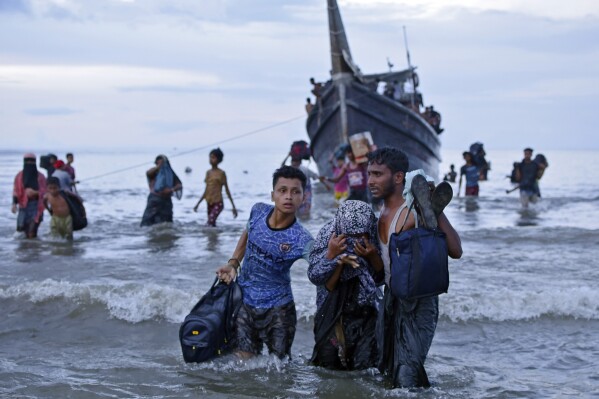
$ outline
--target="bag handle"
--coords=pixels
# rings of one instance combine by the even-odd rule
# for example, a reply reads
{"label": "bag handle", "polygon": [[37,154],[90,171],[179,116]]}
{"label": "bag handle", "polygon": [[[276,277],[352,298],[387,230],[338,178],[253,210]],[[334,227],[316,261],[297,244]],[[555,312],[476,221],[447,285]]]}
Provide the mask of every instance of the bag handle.
{"label": "bag handle", "polygon": [[[412,202],[404,219],[402,226],[398,234],[399,236],[403,230],[407,221],[412,210],[414,205],[414,201],[412,201]],[[416,219],[416,227],[418,227],[417,224],[417,216]]]}

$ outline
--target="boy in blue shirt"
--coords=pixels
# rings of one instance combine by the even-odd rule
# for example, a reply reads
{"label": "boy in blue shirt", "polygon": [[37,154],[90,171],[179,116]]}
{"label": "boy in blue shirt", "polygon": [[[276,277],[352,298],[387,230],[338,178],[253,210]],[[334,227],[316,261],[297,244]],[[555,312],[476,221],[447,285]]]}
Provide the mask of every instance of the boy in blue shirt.
{"label": "boy in blue shirt", "polygon": [[275,206],[262,203],[255,204],[252,208],[247,226],[240,238],[232,257],[226,265],[219,268],[216,273],[222,281],[228,284],[239,274],[237,281],[243,293],[243,304],[238,314],[237,325],[238,354],[244,358],[260,354],[265,343],[270,353],[282,358],[289,356],[296,329],[296,311],[290,283],[290,268],[295,261],[301,258],[308,259],[313,241],[311,234],[296,220],[295,214],[302,202],[307,178],[299,169],[284,165],[273,174],[273,190],[270,196]]}

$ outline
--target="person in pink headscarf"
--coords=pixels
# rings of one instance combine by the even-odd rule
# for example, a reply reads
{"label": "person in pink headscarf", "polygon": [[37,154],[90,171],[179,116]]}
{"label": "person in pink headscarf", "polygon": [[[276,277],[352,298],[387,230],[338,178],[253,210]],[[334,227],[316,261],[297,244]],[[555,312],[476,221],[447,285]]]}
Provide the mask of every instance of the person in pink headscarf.
{"label": "person in pink headscarf", "polygon": [[39,225],[43,219],[44,205],[42,199],[46,191],[46,180],[43,174],[38,171],[36,165],[36,154],[28,153],[24,155],[24,163],[23,170],[17,174],[14,181],[13,196],[12,213],[18,213],[17,220],[17,231],[24,231],[27,238],[36,238]]}

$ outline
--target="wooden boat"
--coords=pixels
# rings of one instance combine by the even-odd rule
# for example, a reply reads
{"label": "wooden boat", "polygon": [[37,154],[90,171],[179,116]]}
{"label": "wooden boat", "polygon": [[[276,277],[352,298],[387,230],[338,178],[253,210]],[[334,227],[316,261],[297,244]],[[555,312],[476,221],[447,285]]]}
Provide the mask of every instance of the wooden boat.
{"label": "wooden boat", "polygon": [[[414,66],[402,71],[373,74],[363,74],[353,61],[336,0],[327,0],[332,64],[331,79],[323,84],[316,83],[313,92],[317,98],[308,116],[307,130],[313,155],[321,175],[332,176],[332,168],[329,161],[336,150],[341,145],[349,143],[350,136],[364,132],[370,132],[374,144],[379,148],[386,146],[396,147],[407,153],[410,163],[410,170],[422,168],[428,175],[438,178],[440,155],[440,141],[437,134],[443,130],[439,128],[440,116],[430,107],[426,107],[427,113],[421,113],[422,97],[417,90],[418,81]],[[394,94],[389,90],[382,94],[378,92],[378,87],[381,83],[388,88],[399,88]],[[428,111],[432,111],[439,118],[434,129]],[[407,84],[413,88],[411,92],[401,91]]]}

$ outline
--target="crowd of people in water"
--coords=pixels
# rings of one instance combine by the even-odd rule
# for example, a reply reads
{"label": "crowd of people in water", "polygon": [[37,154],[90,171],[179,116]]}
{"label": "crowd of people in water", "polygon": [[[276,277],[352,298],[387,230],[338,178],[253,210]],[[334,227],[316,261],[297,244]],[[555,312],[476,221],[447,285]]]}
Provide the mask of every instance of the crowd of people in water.
{"label": "crowd of people in water", "polygon": [[[533,160],[533,149],[528,147],[523,150],[524,158],[519,162],[514,162],[512,171],[508,177],[515,186],[511,189],[506,190],[506,194],[519,189],[521,205],[524,209],[528,208],[530,203],[536,203],[541,196],[540,187],[539,182],[549,164],[546,158],[543,154],[537,154]],[[460,196],[463,179],[465,183],[464,195],[468,197],[477,197],[479,194],[479,182],[487,180],[487,174],[491,167],[490,163],[485,158],[485,152],[482,143],[477,142],[472,145],[468,151],[464,151],[462,155],[465,162],[460,169],[457,196]],[[448,182],[455,183],[457,176],[455,169],[455,165],[451,163],[450,170],[444,175],[443,180]]]}
{"label": "crowd of people in water", "polygon": [[[399,149],[386,147],[371,151],[364,163],[357,163],[350,145],[341,146],[331,156],[333,176],[320,176],[301,163],[311,156],[306,142],[294,142],[281,166],[272,176],[272,204],[258,203],[253,205],[248,221],[228,262],[216,269],[217,278],[228,284],[236,280],[243,294],[242,304],[236,319],[236,354],[242,358],[261,354],[265,344],[269,353],[282,359],[290,357],[296,329],[297,317],[290,282],[290,267],[301,257],[308,262],[308,278],[316,287],[315,342],[311,364],[342,371],[377,367],[392,387],[430,387],[424,364],[435,333],[439,314],[439,293],[409,298],[398,297],[392,287],[397,258],[390,255],[390,246],[421,228],[438,232],[446,256],[457,259],[462,256],[461,239],[443,211],[452,199],[453,190],[449,182],[455,182],[457,175],[454,164],[438,186],[422,170],[410,171],[408,156]],[[51,211],[51,234],[72,239],[75,216],[72,203],[77,196],[73,154],[66,154],[67,163],[50,154],[41,158],[41,167],[47,169],[47,177],[38,171],[35,154],[27,153],[23,159],[23,170],[15,176],[12,211],[18,212],[17,229],[30,238],[35,237],[45,209]],[[142,226],[174,221],[172,197],[181,198],[182,183],[165,155],[158,155],[146,174],[149,187],[147,205],[141,221]],[[202,201],[206,201],[207,225],[214,226],[223,208],[223,187],[231,204],[234,218],[237,213],[225,172],[218,167],[225,156],[219,147],[209,152],[210,167],[205,176],[205,190],[193,209],[196,213]],[[318,180],[330,189],[329,183],[333,184],[338,207],[314,239],[300,221],[309,214],[311,206],[311,180]],[[514,165],[513,180],[520,190],[523,207],[540,196],[538,181],[548,164],[543,156],[532,159],[532,149],[525,148],[523,161]],[[478,196],[478,181],[486,177],[486,173],[474,160],[477,155],[467,150],[464,154],[465,165],[461,167],[458,194],[465,175],[467,196]],[[372,200],[382,205],[375,211]],[[432,246],[424,251],[436,251]]]}
{"label": "crowd of people in water", "polygon": [[15,176],[11,212],[18,213],[17,220],[17,231],[24,233],[27,238],[33,238],[37,237],[38,228],[43,219],[44,210],[47,209],[51,215],[50,230],[53,236],[72,238],[73,228],[73,222],[69,204],[73,207],[82,202],[77,194],[75,170],[73,166],[74,156],[71,152],[66,154],[66,163],[54,154],[45,155],[40,158],[40,167],[48,171],[45,177],[37,168],[37,156],[32,153],[25,153],[23,159],[23,169]]}

